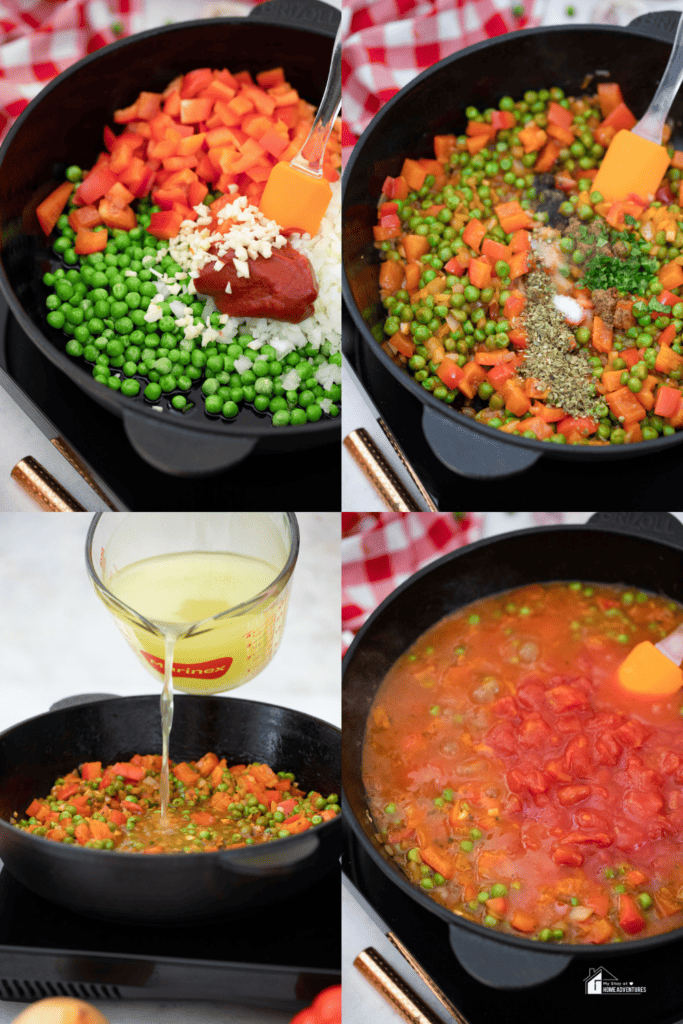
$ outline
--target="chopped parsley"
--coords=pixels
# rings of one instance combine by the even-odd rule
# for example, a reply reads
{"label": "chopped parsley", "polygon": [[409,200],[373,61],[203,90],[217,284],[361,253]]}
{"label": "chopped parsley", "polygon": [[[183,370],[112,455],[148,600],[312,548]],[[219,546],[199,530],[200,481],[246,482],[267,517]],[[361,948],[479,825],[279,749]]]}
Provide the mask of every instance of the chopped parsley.
{"label": "chopped parsley", "polygon": [[616,287],[619,292],[644,295],[657,270],[657,262],[637,252],[632,252],[626,260],[608,256],[597,256],[590,260],[585,270],[584,279],[585,286],[593,290]]}

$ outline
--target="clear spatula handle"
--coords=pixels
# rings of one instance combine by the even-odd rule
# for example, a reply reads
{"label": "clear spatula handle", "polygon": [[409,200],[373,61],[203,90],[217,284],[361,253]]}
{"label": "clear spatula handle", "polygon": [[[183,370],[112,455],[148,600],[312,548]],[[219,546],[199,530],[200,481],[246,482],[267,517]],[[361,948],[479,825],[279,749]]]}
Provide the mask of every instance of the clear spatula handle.
{"label": "clear spatula handle", "polygon": [[646,112],[632,130],[637,135],[658,145],[662,145],[662,137],[665,121],[679,89],[683,81],[683,14],[679,19],[678,25],[669,60],[656,92]]}
{"label": "clear spatula handle", "polygon": [[[683,659],[683,624],[681,624],[672,634],[655,644],[655,647],[671,661],[680,666]],[[680,22],[683,23],[683,17]]]}
{"label": "clear spatula handle", "polygon": [[339,110],[341,103],[341,67],[342,37],[341,22],[335,38],[329,74],[325,90],[309,135],[297,154],[291,161],[291,165],[318,178],[322,177],[322,166],[325,147]]}

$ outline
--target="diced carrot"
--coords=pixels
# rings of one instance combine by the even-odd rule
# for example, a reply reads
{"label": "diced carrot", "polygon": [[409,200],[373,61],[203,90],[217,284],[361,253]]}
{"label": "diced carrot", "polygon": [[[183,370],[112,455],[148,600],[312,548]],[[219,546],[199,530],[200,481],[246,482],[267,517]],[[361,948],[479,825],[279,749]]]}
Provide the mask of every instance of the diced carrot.
{"label": "diced carrot", "polygon": [[474,396],[479,386],[486,378],[486,371],[479,365],[473,361],[469,361],[462,367],[463,373],[463,377],[456,385],[459,390],[471,400]]}
{"label": "diced carrot", "polygon": [[403,245],[407,261],[410,263],[417,261],[429,251],[429,242],[425,236],[417,235],[407,235],[403,237]]}
{"label": "diced carrot", "polygon": [[172,771],[176,778],[186,786],[194,786],[199,780],[201,776],[200,773],[191,768],[186,762],[181,762],[172,769]]}
{"label": "diced carrot", "polygon": [[112,834],[107,823],[94,818],[89,821],[89,828],[91,837],[98,840],[105,839],[110,839]]}
{"label": "diced carrot", "polygon": [[524,911],[520,910],[515,910],[510,917],[510,925],[515,929],[527,933],[533,932],[537,926],[536,918]]}
{"label": "diced carrot", "polygon": [[513,377],[504,384],[502,390],[506,408],[514,415],[521,418],[530,410],[530,401],[524,392],[522,384],[517,379]]}
{"label": "diced carrot", "polygon": [[481,289],[488,288],[491,284],[491,269],[488,263],[483,259],[477,259],[471,258],[468,273],[471,284],[475,287]]}
{"label": "diced carrot", "polygon": [[74,250],[77,255],[87,255],[97,252],[103,251],[106,247],[108,240],[108,233],[106,229],[97,231],[91,231],[86,228],[81,228],[77,230],[74,246]]}
{"label": "diced carrot", "polygon": [[515,361],[515,354],[507,350],[495,350],[493,351],[481,351],[474,354],[473,359],[477,364],[484,365],[495,365],[501,362]]}
{"label": "diced carrot", "polygon": [[476,218],[472,218],[467,225],[463,233],[463,242],[471,248],[478,252],[480,251],[480,246],[486,231],[482,222]]}
{"label": "diced carrot", "polygon": [[519,277],[528,272],[527,254],[525,250],[514,255],[510,261],[510,273],[509,277],[510,281],[514,281]]}
{"label": "diced carrot", "polygon": [[518,134],[519,140],[523,146],[526,154],[540,150],[547,140],[547,133],[533,122],[529,122]]}
{"label": "diced carrot", "polygon": [[645,418],[646,414],[645,410],[636,397],[630,390],[625,386],[617,390],[607,394],[605,399],[614,416],[623,423],[629,423],[639,421]]}
{"label": "diced carrot", "polygon": [[623,98],[620,86],[616,83],[598,83],[597,90],[598,100],[603,118],[605,118],[623,102]]}
{"label": "diced carrot", "polygon": [[529,230],[520,229],[513,232],[509,247],[512,253],[515,254],[519,252],[527,252],[531,250],[531,236]]}
{"label": "diced carrot", "polygon": [[622,370],[611,371],[603,371],[601,380],[604,385],[607,392],[612,392],[617,390],[622,387],[621,380]]}
{"label": "diced carrot", "polygon": [[612,328],[606,325],[602,319],[596,314],[593,319],[592,332],[592,346],[599,352],[608,353],[612,350],[613,333]]}
{"label": "diced carrot", "polygon": [[83,845],[91,838],[90,825],[91,818],[89,822],[82,822],[75,826],[74,835],[77,841],[81,845]]}
{"label": "diced carrot", "polygon": [[558,158],[561,148],[557,141],[551,139],[545,146],[538,158],[534,166],[535,173],[543,173],[549,171]]}
{"label": "diced carrot", "polygon": [[571,145],[575,140],[574,134],[568,129],[549,123],[546,129],[548,136],[549,136],[559,142],[562,146],[567,147]]}
{"label": "diced carrot", "polygon": [[657,354],[655,364],[655,370],[659,373],[669,374],[673,371],[683,369],[683,357],[674,352],[669,345],[663,344],[660,348]]}
{"label": "diced carrot", "polygon": [[679,287],[683,282],[683,269],[676,261],[671,261],[660,268],[658,275],[658,279],[664,289],[668,290]]}
{"label": "diced carrot", "polygon": [[452,879],[455,873],[455,866],[453,858],[448,856],[433,845],[430,845],[420,850],[422,860],[440,874],[447,880]]}
{"label": "diced carrot", "polygon": [[409,358],[415,353],[415,345],[410,336],[400,331],[388,338],[388,344],[392,345],[402,355]]}
{"label": "diced carrot", "polygon": [[508,900],[504,897],[493,897],[486,900],[486,907],[490,914],[498,918],[503,918],[507,912],[508,906]]}
{"label": "diced carrot", "polygon": [[513,252],[511,247],[489,238],[484,238],[481,249],[482,253],[491,257],[496,261],[500,260],[509,262]]}

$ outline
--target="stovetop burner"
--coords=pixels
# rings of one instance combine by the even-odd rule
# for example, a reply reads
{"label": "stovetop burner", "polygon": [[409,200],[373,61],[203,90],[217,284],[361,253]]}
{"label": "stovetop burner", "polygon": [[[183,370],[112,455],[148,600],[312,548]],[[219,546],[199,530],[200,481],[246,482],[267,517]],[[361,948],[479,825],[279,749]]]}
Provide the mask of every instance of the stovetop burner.
{"label": "stovetop burner", "polygon": [[96,920],[70,912],[29,892],[4,867],[0,872],[0,1000],[27,1001],[60,994],[89,999],[201,999],[267,1007],[291,1013],[309,1003],[322,988],[339,983],[341,951],[338,918],[333,909],[339,906],[339,875],[336,870],[303,894],[256,913],[188,926],[131,926]]}
{"label": "stovetop burner", "polygon": [[142,459],[130,445],[121,420],[96,402],[48,360],[26,336],[9,311],[5,300],[0,292],[0,363],[22,390],[55,425],[62,436],[76,448],[126,506],[133,511],[240,510],[270,508],[275,492],[280,503],[296,505],[303,493],[316,496],[315,508],[339,508],[340,479],[338,445],[334,444],[295,453],[253,454],[232,469],[209,477],[178,478],[159,472]]}
{"label": "stovetop burner", "polygon": [[[344,354],[351,361],[363,383],[420,478],[440,510],[463,510],[471,504],[472,487],[476,490],[477,500],[492,507],[501,507],[501,493],[506,493],[510,482],[516,490],[522,483],[527,490],[551,495],[582,494],[594,488],[600,493],[618,493],[624,509],[646,510],[650,493],[659,488],[672,488],[676,494],[680,487],[681,448],[677,447],[665,452],[648,453],[647,444],[642,445],[643,456],[591,464],[574,460],[542,457],[533,466],[512,477],[472,480],[454,473],[439,460],[426,441],[422,423],[424,406],[376,361],[371,359],[350,317],[344,312]],[[638,482],[636,487],[623,487],[626,473]]]}
{"label": "stovetop burner", "polygon": [[[537,1022],[552,1020],[553,1024],[602,1024],[614,1020],[624,1024],[680,1024],[683,1019],[683,978],[680,965],[683,948],[683,940],[655,947],[652,951],[629,954],[625,948],[623,957],[602,957],[598,946],[593,957],[572,960],[562,974],[553,980],[532,987],[513,990],[499,990],[480,983],[465,971],[452,952],[448,941],[448,925],[435,915],[430,914],[391,883],[372,861],[347,828],[347,842],[342,866],[350,880],[384,922],[384,933],[392,931],[470,1024],[506,1024],[519,1021]],[[602,967],[603,983],[615,977],[622,987],[645,988],[644,992],[633,992],[630,998],[615,996],[617,1003],[589,997],[590,980]]]}

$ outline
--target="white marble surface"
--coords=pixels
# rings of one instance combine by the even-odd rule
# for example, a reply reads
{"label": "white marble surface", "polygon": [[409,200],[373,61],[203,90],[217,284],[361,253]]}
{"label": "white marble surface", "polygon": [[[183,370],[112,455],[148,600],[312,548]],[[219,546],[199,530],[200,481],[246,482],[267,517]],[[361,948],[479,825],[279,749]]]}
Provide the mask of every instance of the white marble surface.
{"label": "white marble surface", "polygon": [[[42,713],[58,698],[85,692],[112,692],[123,696],[160,692],[154,678],[138,663],[106,609],[95,595],[86,576],[84,549],[90,514],[57,515],[2,513],[0,519],[0,660],[3,666],[0,731],[32,715]],[[339,634],[340,608],[339,554],[340,518],[337,513],[298,513],[302,547],[293,578],[289,609],[280,650],[262,674],[235,692],[235,696],[292,707],[340,725],[340,647]],[[289,1014],[206,1003],[125,1002],[96,1004],[113,1024],[212,1024],[229,1020],[235,1024],[286,1024]],[[0,1002],[0,1024],[9,1024],[21,1010],[23,1004]]]}

